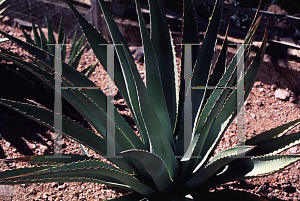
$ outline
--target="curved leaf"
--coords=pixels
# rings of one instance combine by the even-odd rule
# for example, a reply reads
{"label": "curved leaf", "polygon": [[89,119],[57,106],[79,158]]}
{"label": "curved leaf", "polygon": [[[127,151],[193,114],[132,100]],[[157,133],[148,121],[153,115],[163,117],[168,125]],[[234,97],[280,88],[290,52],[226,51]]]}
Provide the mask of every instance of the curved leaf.
{"label": "curved leaf", "polygon": [[81,177],[101,180],[109,182],[118,183],[122,184],[127,185],[133,190],[141,194],[146,195],[150,195],[155,192],[150,188],[126,172],[121,171],[106,163],[100,161],[92,160],[84,161],[62,165],[55,167],[41,170],[31,174],[19,177],[9,178],[10,181],[27,180],[27,179],[31,180],[52,178],[67,177]]}
{"label": "curved leaf", "polygon": [[[86,87],[95,86],[95,84],[85,76],[72,67],[62,61],[62,76],[63,80],[73,80],[69,83],[73,86],[79,86]],[[0,31],[0,33],[6,36],[12,40],[16,42],[32,54],[37,56],[40,60],[39,61],[46,65],[48,64],[53,66],[54,62],[54,57],[50,54],[27,43],[9,35],[4,32]],[[120,128],[129,136],[131,141],[134,142],[137,148],[144,148],[144,146],[140,143],[140,139],[136,135],[128,124],[120,114],[116,111],[115,116],[116,120]],[[80,90],[98,105],[106,112],[106,96],[101,90],[97,92],[91,90],[85,89]],[[48,67],[49,71],[54,72],[53,67]],[[80,114],[84,115],[80,109],[77,110],[82,113]]]}
{"label": "curved leaf", "polygon": [[246,174],[244,178],[248,178],[262,176],[271,174],[278,171],[291,164],[299,160],[300,160],[300,155],[275,155],[273,156],[257,157],[250,159],[253,161],[254,165],[254,167],[252,171]]}
{"label": "curved leaf", "polygon": [[[215,3],[214,9],[203,40],[200,50],[198,54],[197,60],[194,68],[192,74],[191,87],[200,86],[206,86],[207,84],[209,72],[210,72],[211,62],[213,58],[215,47],[217,40],[217,36],[219,29],[222,17],[223,7],[223,0],[217,0]],[[194,123],[194,121],[199,107],[201,108],[203,96],[204,96],[205,92],[204,90],[194,90],[192,94],[192,119]]]}
{"label": "curved leaf", "polygon": [[[235,147],[236,151],[235,153],[230,152],[226,152],[230,155],[227,155],[221,158],[220,154],[213,162],[212,162],[205,167],[203,167],[196,172],[192,179],[185,183],[182,188],[187,190],[196,186],[198,186],[202,183],[204,182],[212,176],[221,168],[227,164],[235,160],[240,157],[241,157],[253,149],[253,147],[252,146],[249,146],[245,147],[240,147],[236,148]],[[238,152],[239,154],[236,153]]]}
{"label": "curved leaf", "polygon": [[[2,159],[5,161],[17,161],[21,162],[25,161],[31,163],[31,162],[38,163],[55,163],[53,164],[59,163],[63,163],[65,164],[80,161],[91,159],[90,157],[82,155],[74,154],[63,154],[61,155],[65,158],[50,158],[47,156],[54,156],[52,155],[36,155],[25,157],[21,157],[10,159]],[[69,157],[64,157],[64,156],[68,156]]]}
{"label": "curved leaf", "polygon": [[[67,0],[66,0],[81,26],[82,29],[86,36],[88,41],[92,48],[96,56],[106,71],[107,69],[107,62],[106,60],[107,50],[106,46],[99,44],[108,44],[107,40],[83,17],[82,17],[72,4]],[[132,105],[132,97],[129,97],[125,83],[122,70],[120,65],[119,60],[115,60],[115,83],[120,91],[132,113],[136,124],[138,128],[141,135],[143,141],[147,150],[150,150],[150,147],[146,129],[144,125],[142,115],[141,117],[136,96],[133,100],[136,102]],[[110,14],[107,7],[105,13]],[[111,18],[109,19],[114,21]]]}
{"label": "curved leaf", "polygon": [[[157,116],[154,110],[146,89],[143,82],[139,76],[139,72],[135,69],[131,69],[134,76],[138,93],[138,97],[141,110],[148,133],[152,148],[153,148],[153,152],[163,159],[171,174],[172,178],[176,177],[178,168],[178,163],[174,153],[170,144],[165,134]],[[128,52],[124,50],[127,58],[129,57]],[[129,62],[133,62],[131,59]]]}
{"label": "curved leaf", "polygon": [[148,172],[151,176],[159,192],[165,192],[169,190],[170,190],[170,188],[174,187],[174,184],[171,176],[168,170],[168,168],[164,162],[160,157],[148,152],[140,150],[128,150],[120,153],[120,155],[127,155],[131,156],[135,158],[143,164]]}
{"label": "curved leaf", "polygon": [[[213,152],[228,126],[233,120],[236,116],[239,111],[236,111],[237,100],[237,93],[235,89],[224,102],[225,102],[218,115],[214,121],[212,125],[208,135],[209,137],[206,141],[200,155],[201,157],[201,161],[196,169],[202,165],[207,161],[208,161]],[[244,100],[238,100],[244,102],[247,98],[253,85],[255,80],[254,77],[256,78],[260,68],[263,58],[266,47],[267,35],[267,30],[266,28],[264,37],[261,46],[244,77],[245,83],[245,93]]]}
{"label": "curved leaf", "polygon": [[[90,148],[100,154],[106,157],[107,151],[107,144],[105,140],[91,131],[87,129],[79,124],[63,116],[62,117],[62,134]],[[21,103],[16,102],[0,98],[0,104],[5,106],[16,111],[25,116],[53,130],[54,128],[54,116],[53,112],[27,104]],[[128,166],[122,159],[114,158],[107,158],[111,161],[117,165],[125,171],[132,172],[132,171]]]}
{"label": "curved leaf", "polygon": [[30,43],[30,44],[34,45],[34,42],[31,38],[29,34],[26,33],[28,32],[25,32],[23,27],[21,27],[21,29],[25,38],[26,38],[26,42]]}
{"label": "curved leaf", "polygon": [[34,39],[35,45],[39,48],[43,47],[41,45],[41,40],[40,36],[39,36],[37,31],[36,28],[35,24],[32,22],[32,27],[34,35]]}
{"label": "curved leaf", "polygon": [[296,126],[300,124],[300,119],[298,119],[293,121],[282,125],[264,132],[249,139],[245,141],[245,144],[248,145],[254,145],[265,140],[271,139],[277,137],[279,137],[283,135]]}
{"label": "curved leaf", "polygon": [[[181,46],[181,61],[180,84],[179,94],[178,107],[178,112],[176,121],[175,136],[178,135],[178,138],[176,144],[176,151],[178,156],[184,156],[184,133],[179,130],[185,130],[181,127],[183,127],[184,117],[183,110],[185,98],[185,91],[186,89],[184,76],[186,71],[185,62],[185,55],[183,49],[188,46]],[[199,38],[198,23],[196,19],[196,15],[193,3],[191,0],[184,0],[184,6],[182,27],[182,44],[187,44],[191,43],[194,44],[199,44]],[[199,45],[193,45],[192,48],[192,67],[191,72],[194,67],[198,55],[199,49]]]}
{"label": "curved leaf", "polygon": [[163,89],[164,96],[166,100],[166,103],[171,123],[171,127],[174,128],[176,120],[178,103],[179,94],[178,83],[178,71],[177,69],[175,52],[172,38],[165,14],[163,8],[161,0],[150,0],[148,1],[150,13],[150,36],[160,71],[160,75]]}
{"label": "curved leaf", "polygon": [[[48,43],[51,44],[56,44],[56,41],[54,36],[52,27],[48,16],[46,12],[45,13],[47,26],[48,32]],[[55,54],[54,49],[55,49],[54,45],[48,45],[48,49],[51,54]]]}
{"label": "curved leaf", "polygon": [[246,155],[257,156],[266,154],[268,155],[272,155],[280,153],[285,150],[290,148],[300,143],[300,133],[298,132],[299,133],[294,133],[289,135],[281,136],[283,137],[272,138],[268,140],[266,140],[256,144],[257,146],[250,152]]}
{"label": "curved leaf", "polygon": [[139,4],[138,0],[136,0],[136,8],[138,15],[138,20],[139,20],[142,42],[145,54],[144,56],[145,58],[146,81],[147,90],[155,111],[161,123],[165,133],[173,150],[174,150],[173,130],[172,129],[165,98],[164,95],[161,80],[160,71],[152,43],[149,36]]}
{"label": "curved leaf", "polygon": [[36,179],[27,180],[5,181],[0,181],[0,185],[7,185],[24,184],[39,183],[66,182],[81,182],[96,183],[103,184],[120,188],[131,190],[130,186],[119,183],[114,182],[110,182],[97,179],[88,178],[80,177],[60,177],[58,178],[54,178]]}

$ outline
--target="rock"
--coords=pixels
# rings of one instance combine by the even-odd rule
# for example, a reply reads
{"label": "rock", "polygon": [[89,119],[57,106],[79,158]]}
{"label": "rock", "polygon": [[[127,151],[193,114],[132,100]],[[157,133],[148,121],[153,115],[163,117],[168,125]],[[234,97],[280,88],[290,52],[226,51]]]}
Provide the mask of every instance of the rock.
{"label": "rock", "polygon": [[29,150],[30,149],[35,149],[36,147],[36,145],[32,143],[28,143]]}
{"label": "rock", "polygon": [[290,94],[287,90],[281,89],[277,89],[275,92],[275,98],[282,99],[280,100],[285,100],[285,101],[289,99],[290,95]]}
{"label": "rock", "polygon": [[39,152],[40,150],[41,154],[45,154],[48,149],[48,147],[44,145],[40,145],[39,148]]}
{"label": "rock", "polygon": [[294,103],[298,100],[295,98],[297,97],[291,96],[289,100],[289,102]]}
{"label": "rock", "polygon": [[131,55],[132,54],[133,55],[136,51],[136,47],[129,47]]}
{"label": "rock", "polygon": [[[22,27],[26,29],[27,30],[31,30],[32,28],[32,23],[16,18],[14,18],[13,23],[13,27]],[[37,25],[36,28],[38,28]]]}
{"label": "rock", "polygon": [[10,142],[6,142],[5,145],[8,149],[9,148],[11,144]]}
{"label": "rock", "polygon": [[257,100],[256,103],[258,106],[262,106],[263,104],[261,100]]}
{"label": "rock", "polygon": [[62,192],[58,192],[56,195],[56,197],[59,197],[57,198],[62,197],[63,197],[63,193]]}
{"label": "rock", "polygon": [[258,193],[264,195],[268,194],[269,190],[269,187],[266,185],[262,185],[257,189],[256,193]]}
{"label": "rock", "polygon": [[64,190],[65,188],[65,184],[58,186],[58,190]]}
{"label": "rock", "polygon": [[51,141],[47,141],[47,145],[50,146],[54,143]]}
{"label": "rock", "polygon": [[276,85],[271,85],[271,89],[274,90],[276,90]]}
{"label": "rock", "polygon": [[256,115],[253,113],[250,114],[251,118],[256,118]]}
{"label": "rock", "polygon": [[144,56],[143,47],[139,47],[133,46],[135,47],[130,47],[130,51],[134,58],[137,62],[143,62],[144,58]]}
{"label": "rock", "polygon": [[58,187],[58,182],[53,182],[52,184],[52,188]]}
{"label": "rock", "polygon": [[46,194],[44,194],[40,197],[43,199],[47,199],[48,197],[48,195]]}
{"label": "rock", "polygon": [[256,81],[253,86],[255,87],[259,87],[263,84],[259,81]]}
{"label": "rock", "polygon": [[294,193],[296,190],[296,188],[292,186],[293,185],[289,182],[287,183],[282,184],[282,188],[285,192],[290,193]]}
{"label": "rock", "polygon": [[93,56],[94,54],[93,50],[91,48],[88,52],[88,55]]}
{"label": "rock", "polygon": [[83,201],[87,199],[82,195],[80,195],[78,199],[81,201]]}
{"label": "rock", "polygon": [[10,23],[10,18],[7,16],[5,16],[2,20],[3,23],[7,25],[11,24]]}
{"label": "rock", "polygon": [[32,187],[29,191],[28,195],[32,195],[33,193],[33,195],[37,194],[36,190],[33,188]]}

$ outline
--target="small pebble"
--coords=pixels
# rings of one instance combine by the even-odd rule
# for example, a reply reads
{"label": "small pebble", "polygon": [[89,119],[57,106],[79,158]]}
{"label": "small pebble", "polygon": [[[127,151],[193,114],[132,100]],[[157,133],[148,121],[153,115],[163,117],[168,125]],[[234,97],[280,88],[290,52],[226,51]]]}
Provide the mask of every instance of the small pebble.
{"label": "small pebble", "polygon": [[11,144],[10,142],[6,142],[5,145],[8,149],[9,148]]}
{"label": "small pebble", "polygon": [[261,100],[257,100],[256,103],[258,106],[262,106],[263,104]]}

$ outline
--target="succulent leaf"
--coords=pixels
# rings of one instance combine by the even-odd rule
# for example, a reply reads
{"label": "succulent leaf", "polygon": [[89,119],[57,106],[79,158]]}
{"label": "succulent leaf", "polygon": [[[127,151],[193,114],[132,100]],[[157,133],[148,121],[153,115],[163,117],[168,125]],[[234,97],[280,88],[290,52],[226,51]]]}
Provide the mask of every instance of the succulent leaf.
{"label": "succulent leaf", "polygon": [[136,0],[136,9],[138,14],[138,18],[140,26],[140,29],[144,51],[146,75],[146,84],[147,90],[155,111],[162,125],[164,131],[173,150],[174,148],[173,131],[171,127],[170,119],[162,86],[158,63],[153,46],[149,36],[139,4],[138,0]]}
{"label": "succulent leaf", "polygon": [[253,161],[254,165],[254,166],[253,170],[245,175],[245,178],[255,177],[259,176],[268,175],[272,173],[276,172],[293,163],[299,160],[300,160],[300,155],[276,155],[272,156],[257,157],[250,159]]}
{"label": "succulent leaf", "polygon": [[[88,41],[92,48],[96,56],[106,71],[107,69],[107,65],[106,61],[107,49],[104,45],[109,44],[107,41],[90,23],[88,23],[84,17],[82,17],[72,4],[67,0],[66,1],[75,15],[86,36]],[[146,129],[142,122],[144,121],[140,113],[140,110],[136,101],[136,96],[134,99],[135,102],[133,107],[132,99],[127,92],[127,87],[126,89],[125,81],[119,60],[115,60],[115,83],[125,100],[133,115],[136,124],[138,128],[142,138],[143,142],[148,150],[150,150],[150,146],[148,138]],[[106,7],[106,13],[108,10]],[[100,46],[99,44],[104,44]]]}
{"label": "succulent leaf", "polygon": [[[79,124],[63,116],[62,117],[62,123],[63,127],[62,134],[90,148],[100,154],[105,156],[107,153],[107,144],[105,140],[91,131],[87,129]],[[27,104],[7,100],[0,98],[0,104],[12,109],[29,118],[53,130],[54,128],[54,123],[53,112]],[[131,168],[127,165],[124,161],[117,158],[110,158],[110,160],[116,164],[125,171],[132,172]]]}
{"label": "succulent leaf", "polygon": [[255,149],[254,149],[249,153],[248,154],[252,156],[270,155],[274,155],[280,153],[285,150],[290,148],[300,143],[300,133],[298,132],[299,133],[295,133],[288,135],[280,136],[282,137],[273,138],[257,143]]}
{"label": "succulent leaf", "polygon": [[178,103],[179,93],[178,84],[178,73],[177,69],[175,52],[174,47],[173,41],[164,11],[163,6],[160,0],[149,0],[150,20],[150,36],[157,60],[160,71],[161,80],[164,94],[166,101],[167,106],[170,117],[172,129],[174,129],[175,124],[176,120]]}
{"label": "succulent leaf", "polygon": [[[52,27],[48,16],[46,12],[45,13],[46,20],[48,32],[48,44],[56,44],[56,41],[54,36]],[[51,54],[55,54],[54,49],[55,49],[53,45],[48,45],[48,49]]]}
{"label": "succulent leaf", "polygon": [[224,156],[226,157],[221,157],[217,158],[212,162],[205,167],[203,167],[196,172],[192,179],[191,179],[187,182],[186,182],[182,188],[185,189],[189,189],[193,187],[194,186],[198,186],[202,183],[204,182],[216,173],[220,168],[237,159],[237,158],[245,156],[245,154],[249,152],[254,147],[248,146],[246,147],[237,147],[235,153],[229,153],[231,154]]}
{"label": "succulent leaf", "polygon": [[[207,86],[208,76],[210,72],[211,62],[213,58],[215,47],[217,40],[217,36],[219,29],[222,17],[223,7],[223,0],[217,0],[215,4],[214,9],[207,28],[197,59],[195,66],[193,70],[191,83],[191,87],[198,86]],[[203,97],[207,90],[195,90],[192,94],[192,109],[193,107],[192,115],[193,123],[196,116],[203,103]]]}
{"label": "succulent leaf", "polygon": [[[128,155],[134,157],[143,164],[148,172],[151,176],[159,192],[165,192],[170,189],[170,188],[175,186],[172,178],[176,177],[176,175],[170,175],[168,168],[164,162],[160,157],[153,154],[145,151],[133,150],[128,150],[120,153],[120,155]],[[151,161],[151,163],[148,162]]]}
{"label": "succulent leaf", "polygon": [[34,39],[35,45],[39,48],[43,47],[41,46],[42,44],[41,43],[41,39],[36,29],[36,26],[33,22],[32,20],[32,28],[34,35]]}
{"label": "succulent leaf", "polygon": [[26,42],[31,44],[34,45],[34,42],[31,38],[29,34],[26,34],[28,33],[24,31],[23,27],[21,27],[21,29],[25,38],[26,38]]}
{"label": "succulent leaf", "polygon": [[82,72],[86,77],[90,77],[91,76],[93,72],[95,72],[96,67],[99,62],[96,62],[86,67]]}
{"label": "succulent leaf", "polygon": [[[91,159],[93,158],[91,158],[86,156],[74,154],[62,154],[62,156],[64,157],[58,158],[51,158],[47,156],[52,156],[50,155],[36,155],[25,157],[21,157],[10,159],[4,159],[4,161],[18,161],[23,162],[21,161],[26,161],[30,163],[43,163],[50,164],[63,163],[65,164],[80,161]],[[63,156],[68,156],[66,157]]]}
{"label": "succulent leaf", "polygon": [[61,44],[63,43],[64,37],[65,33],[64,35],[63,19],[63,15],[62,14],[59,27],[58,32],[58,43]]}
{"label": "succulent leaf", "polygon": [[277,137],[280,137],[296,126],[299,125],[300,121],[300,119],[298,119],[291,122],[287,123],[275,128],[271,129],[253,137],[245,141],[245,144],[250,145],[254,145],[259,143],[260,142]]}

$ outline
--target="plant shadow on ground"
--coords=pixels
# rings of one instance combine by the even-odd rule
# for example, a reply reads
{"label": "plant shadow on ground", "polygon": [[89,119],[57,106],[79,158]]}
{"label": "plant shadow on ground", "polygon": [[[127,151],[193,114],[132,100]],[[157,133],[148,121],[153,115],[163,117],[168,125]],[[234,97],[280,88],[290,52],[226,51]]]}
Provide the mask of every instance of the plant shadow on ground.
{"label": "plant shadow on ground", "polygon": [[[1,128],[0,132],[1,138],[5,140],[10,145],[16,148],[16,151],[26,156],[35,154],[32,148],[30,148],[26,142],[37,144],[41,144],[48,147],[43,154],[48,154],[53,152],[53,143],[46,143],[53,140],[48,128],[4,106],[0,105],[0,122]],[[25,103],[32,104],[32,102],[28,102],[26,99],[32,100],[51,110],[54,108],[54,93],[52,95],[39,91],[32,90],[31,83],[22,81],[22,79],[13,73],[11,69],[18,69],[17,66],[5,61],[0,63],[0,93],[3,98]],[[80,123],[92,131],[91,127],[83,118],[66,100],[62,100],[62,105],[63,115],[64,115]],[[0,149],[0,158],[6,158],[8,157],[2,147]],[[66,144],[62,144],[62,148],[65,148]]]}
{"label": "plant shadow on ground", "polygon": [[[26,156],[35,154],[31,148],[27,145],[26,140],[30,143],[42,144],[48,147],[48,148],[44,154],[49,154],[49,152],[53,152],[53,145],[49,146],[46,141],[52,141],[52,138],[48,131],[49,129],[34,121],[27,118],[19,113],[12,110],[4,106],[0,105],[0,122],[1,128],[0,133],[2,138],[9,142],[11,146],[15,147],[16,151]],[[54,108],[54,96],[40,91],[35,91],[30,88],[31,84],[23,81],[12,72],[12,69],[18,69],[18,67],[10,62],[2,61],[0,64],[0,92],[3,98],[26,103],[32,104],[24,99],[34,100],[52,111]],[[64,115],[80,123],[87,128],[93,131],[91,127],[88,123],[68,102],[63,99],[62,104],[63,115]],[[122,115],[133,129],[133,130],[137,130],[134,126],[134,122],[133,118],[123,113]],[[115,107],[120,111],[124,111],[128,106],[125,104],[115,104]],[[0,158],[8,158],[1,146],[0,149]],[[123,98],[119,91],[114,98],[117,101]],[[64,143],[62,148],[64,148],[65,144]]]}

